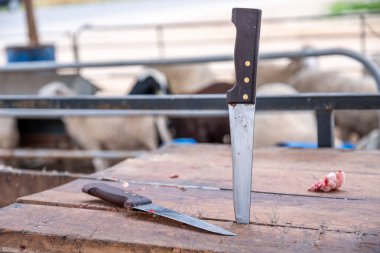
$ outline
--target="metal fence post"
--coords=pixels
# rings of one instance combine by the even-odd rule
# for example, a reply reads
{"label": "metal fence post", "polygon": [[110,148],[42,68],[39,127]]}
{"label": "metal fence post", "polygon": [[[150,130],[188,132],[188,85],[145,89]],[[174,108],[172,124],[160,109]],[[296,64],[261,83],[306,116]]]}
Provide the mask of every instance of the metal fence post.
{"label": "metal fence post", "polygon": [[366,18],[364,14],[360,14],[359,16],[360,24],[360,41],[361,53],[364,55],[366,55],[367,52],[366,47],[366,36],[367,38],[366,29]]}
{"label": "metal fence post", "polygon": [[318,147],[321,148],[333,148],[334,146],[334,119],[333,115],[334,115],[333,110],[316,110],[317,125]]}
{"label": "metal fence post", "polygon": [[164,30],[163,32],[164,27],[162,25],[158,25],[157,27],[156,25],[156,33],[157,43],[159,58],[164,58],[165,56],[165,47]]}

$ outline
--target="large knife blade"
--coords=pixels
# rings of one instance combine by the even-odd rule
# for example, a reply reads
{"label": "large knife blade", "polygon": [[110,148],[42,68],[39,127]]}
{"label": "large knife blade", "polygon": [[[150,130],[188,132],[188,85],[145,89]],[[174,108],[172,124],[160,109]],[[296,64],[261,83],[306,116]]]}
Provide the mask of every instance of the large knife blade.
{"label": "large knife blade", "polygon": [[138,210],[149,213],[164,217],[207,231],[218,234],[231,236],[236,234],[214,225],[195,218],[193,217],[182,214],[175,211],[152,203],[153,202],[149,199],[134,193],[125,191],[123,189],[112,186],[107,184],[101,183],[91,183],[83,186],[82,189],[83,192],[119,206],[134,210]]}
{"label": "large knife blade", "polygon": [[229,115],[231,136],[232,152],[233,178],[233,197],[235,216],[236,222],[246,224],[250,222],[251,191],[252,173],[254,121],[255,111],[256,89],[257,64],[261,21],[261,10],[256,9],[234,8],[232,11],[232,21],[236,28],[236,36],[234,56],[236,83],[232,89],[227,92],[227,100],[229,107]]}

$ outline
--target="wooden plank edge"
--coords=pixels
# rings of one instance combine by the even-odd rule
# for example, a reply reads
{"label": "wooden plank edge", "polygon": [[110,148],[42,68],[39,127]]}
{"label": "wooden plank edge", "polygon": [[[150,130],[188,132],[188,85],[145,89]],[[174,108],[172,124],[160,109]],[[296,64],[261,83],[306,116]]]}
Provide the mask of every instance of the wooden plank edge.
{"label": "wooden plank edge", "polygon": [[[96,202],[86,200],[86,194],[83,195],[83,200],[77,199],[71,203],[60,198],[58,200],[50,197],[53,195],[60,194],[64,194],[67,189],[70,188],[69,194],[74,194],[81,195],[80,189],[87,181],[80,180],[76,180],[67,185],[56,188],[56,190],[51,190],[30,196],[23,197],[18,199],[17,203],[50,206],[58,206],[58,207],[75,208],[119,212],[134,214],[137,212],[127,209],[118,207],[107,202],[96,199]],[[252,221],[251,224],[274,227],[286,227],[303,229],[318,230],[322,225],[319,224],[315,225],[307,226],[299,224],[296,225],[288,224],[287,220],[280,223],[274,222],[265,222],[267,223]],[[208,215],[203,215],[201,214],[197,215],[193,213],[192,216],[203,220],[214,221],[220,221],[233,222],[233,219],[227,219],[227,217],[216,217]],[[337,227],[335,228],[327,228],[326,231],[331,231],[349,233],[357,233],[358,229],[344,229],[344,227]],[[130,185],[132,191],[142,194],[139,190]],[[374,233],[370,232],[367,234],[374,234],[372,235],[380,234],[380,230],[379,233]],[[117,186],[114,182],[107,182],[112,185]],[[71,192],[71,189],[75,189],[78,188],[78,192],[76,191]],[[302,198],[307,198],[310,196],[306,196]],[[303,203],[308,201],[299,201]],[[144,188],[144,192],[148,189]],[[255,214],[251,214],[253,218]],[[89,196],[92,200],[93,197]],[[346,202],[346,199],[342,200]]]}
{"label": "wooden plank edge", "polygon": [[[94,210],[90,212],[79,209],[74,213],[62,207],[53,208],[19,204],[15,204],[8,207],[2,214],[14,216],[13,221],[7,217],[0,217],[0,250],[13,252],[24,251],[49,252],[53,251],[66,252],[113,252],[117,250],[131,250],[139,252],[146,252],[146,250],[157,252],[173,251],[178,252],[226,252],[240,250],[250,252],[254,249],[259,252],[265,251],[276,252],[280,248],[285,252],[303,251],[320,250],[324,251],[345,252],[353,250],[366,251],[376,251],[380,245],[378,236],[365,234],[348,234],[323,230],[317,230],[309,231],[304,229],[265,227],[253,224],[247,225],[240,225],[229,222],[213,222],[219,226],[224,227],[238,234],[238,236],[232,237],[219,236],[207,233],[203,233],[187,228],[181,228],[177,225],[162,225],[154,219],[147,220],[143,219],[132,219],[116,213],[112,214]],[[127,223],[139,230],[135,225],[140,224],[156,237],[151,242],[145,241],[139,237],[132,239],[121,232],[128,228]],[[57,225],[70,218],[69,226],[57,230]],[[94,217],[99,217],[92,223],[82,223]],[[114,227],[114,223],[119,225],[121,220],[128,220],[126,224]],[[14,207],[18,215],[12,213]],[[73,231],[72,235],[66,231]],[[198,241],[195,245],[192,240]],[[142,234],[141,230],[136,234]],[[44,213],[50,215],[45,217]],[[7,222],[5,227],[3,221]],[[11,223],[17,221],[16,225]]]}

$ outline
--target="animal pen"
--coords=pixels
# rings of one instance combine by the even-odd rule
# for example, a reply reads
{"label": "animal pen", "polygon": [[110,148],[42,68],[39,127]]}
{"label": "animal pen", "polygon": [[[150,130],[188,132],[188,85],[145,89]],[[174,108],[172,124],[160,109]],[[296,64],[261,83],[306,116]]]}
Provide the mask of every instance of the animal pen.
{"label": "animal pen", "polygon": [[[128,96],[121,98],[101,98],[85,97],[52,99],[28,96],[15,96],[0,96],[2,102],[0,106],[4,109],[10,109],[1,111],[2,115],[8,115],[22,117],[39,117],[52,118],[73,115],[96,115],[100,116],[125,115],[155,115],[178,116],[228,116],[224,102],[224,96],[214,95],[210,97],[198,95],[138,96]],[[333,147],[334,136],[332,115],[335,110],[343,110],[352,109],[356,110],[379,109],[377,95],[339,94],[309,94],[305,95],[301,94],[287,97],[282,96],[276,97],[259,97],[258,110],[311,110],[316,112],[318,127],[318,147]],[[43,71],[55,71],[63,69],[75,69],[136,66],[147,65],[172,65],[217,62],[226,62],[234,60],[232,55],[223,55],[221,56],[170,59],[146,60],[138,60],[107,62],[75,63],[65,64],[52,63],[14,64],[1,68],[0,73],[34,72]],[[263,60],[270,60],[284,58],[297,58],[331,56],[344,56],[355,60],[361,64],[375,80],[378,89],[380,92],[380,69],[371,61],[362,55],[350,50],[335,48],[329,49],[309,49],[300,51],[261,53],[259,58]]]}
{"label": "animal pen", "polygon": [[[331,226],[307,221],[281,220],[274,210],[269,218],[259,213],[254,222],[243,228],[229,221],[232,212],[229,208],[231,185],[227,182],[231,174],[218,172],[218,168],[225,167],[229,152],[226,147],[209,145],[167,146],[149,156],[143,156],[141,151],[130,151],[26,150],[0,150],[0,158],[30,158],[37,157],[49,159],[61,158],[74,159],[86,159],[97,157],[109,159],[135,157],[136,160],[126,161],[108,170],[87,176],[82,174],[74,173],[24,171],[4,168],[0,170],[0,190],[8,195],[0,206],[13,203],[17,197],[44,190],[78,179],[66,185],[37,194],[20,198],[17,203],[3,209],[3,220],[0,219],[0,232],[13,246],[20,243],[4,232],[10,231],[20,236],[21,243],[19,249],[55,249],[71,251],[73,242],[77,242],[88,251],[95,250],[100,246],[102,250],[126,249],[143,251],[149,248],[141,239],[147,234],[153,239],[153,230],[164,236],[161,242],[152,242],[158,249],[165,250],[177,248],[191,250],[215,250],[223,251],[252,250],[248,247],[251,243],[261,245],[249,235],[258,226],[263,226],[263,230],[258,232],[266,241],[273,237],[271,227],[289,229],[281,239],[292,250],[326,246],[307,242],[308,233],[318,232],[318,242],[326,234],[331,235],[334,241],[350,241],[352,233],[360,237],[360,243],[345,244],[338,249],[343,251],[351,246],[360,249],[376,249],[378,242],[376,223],[362,229],[351,230],[339,216],[333,214],[333,219],[338,221]],[[378,172],[366,164],[374,164],[377,160],[369,154],[340,153],[326,148],[334,148],[334,112],[338,110],[380,110],[380,94],[325,94],[321,93],[257,97],[257,109],[269,111],[314,111],[317,121],[318,150],[314,153],[309,150],[259,150],[257,154],[257,173],[265,179],[263,184],[258,183],[253,200],[264,209],[272,206],[265,203],[266,199],[284,205],[290,202],[292,207],[284,211],[289,218],[293,212],[299,215],[306,210],[316,216],[329,210],[322,203],[337,208],[347,205],[347,210],[359,204],[366,207],[379,203],[370,190],[376,185],[374,180],[367,177],[363,179],[370,182],[362,192],[353,190],[355,186],[349,186],[347,192],[329,197],[318,195],[304,195],[302,191],[283,184],[283,179],[293,180],[299,175],[305,175],[305,168],[311,167],[320,172],[316,162],[328,166],[328,159],[334,160],[330,168],[339,169],[338,163],[361,164],[366,168],[365,175]],[[144,95],[109,97],[82,96],[51,98],[34,96],[2,95],[0,99],[0,115],[12,116],[20,118],[59,118],[65,116],[106,116],[161,115],[181,117],[228,117],[226,95],[168,95],[154,96]],[[188,243],[186,231],[173,224],[162,228],[147,223],[142,224],[149,229],[140,231],[142,222],[141,214],[122,216],[119,208],[96,202],[78,193],[81,187],[92,180],[114,181],[119,182],[128,181],[136,192],[148,193],[155,198],[172,206],[187,203],[192,211],[184,210],[194,216],[215,222],[240,234],[239,242],[206,236],[197,236],[195,231],[188,232],[199,239],[196,246]],[[113,61],[84,63],[79,61],[79,49],[74,36],[74,50],[77,62],[67,64],[51,63],[15,64],[0,68],[0,73],[6,73],[72,70],[78,72],[84,69],[149,65],[173,65],[233,61],[232,55],[172,58],[166,59]],[[380,70],[371,60],[351,50],[331,48],[327,49],[310,49],[299,51],[261,53],[260,59],[267,60],[283,58],[322,57],[337,55],[349,57],[361,63],[374,79],[380,92]],[[155,172],[175,173],[174,167],[165,164],[170,160],[183,162],[183,170],[191,170],[195,173],[184,174],[174,183]],[[17,226],[2,230],[6,218],[15,223],[11,213],[20,211],[19,220],[20,232]],[[124,217],[135,230],[133,235],[123,234]],[[50,230],[49,226],[56,227],[61,226],[60,221],[71,219],[69,225],[61,227],[65,234]],[[165,55],[165,44],[158,39],[161,57]],[[80,224],[82,220],[91,220],[95,217],[95,221],[76,228],[74,224]],[[265,169],[273,171],[273,182],[265,176]],[[175,232],[178,228],[179,241],[170,241],[171,237]],[[43,246],[27,240],[31,237],[44,242]],[[377,221],[373,213],[367,212],[368,219]],[[199,153],[210,154],[205,159],[199,159]],[[162,37],[162,28],[157,27],[157,35]],[[208,212],[196,213],[200,206]],[[162,195],[156,191],[159,186],[163,186]],[[206,177],[198,182],[197,173]],[[107,234],[118,234],[117,241]],[[359,218],[353,215],[353,220],[361,225]],[[300,203],[303,209],[292,210]],[[352,179],[356,187],[361,181]],[[354,173],[354,166],[348,168],[349,172]],[[128,242],[128,247],[124,248],[122,242]],[[145,171],[140,170],[139,164],[144,167]],[[330,248],[334,243],[327,241]],[[154,216],[156,222],[163,222]],[[27,219],[34,216],[32,222]],[[304,241],[299,245],[299,238]],[[301,178],[302,184],[307,181]],[[17,189],[12,185],[20,185]]]}
{"label": "animal pen", "polygon": [[[103,98],[87,96],[52,98],[47,98],[32,96],[9,95],[0,97],[1,115],[9,115],[21,118],[58,118],[63,116],[94,115],[102,116],[159,115],[187,117],[218,117],[223,116],[228,117],[228,113],[224,95],[167,95],[155,96],[145,95]],[[290,96],[265,96],[257,98],[257,110],[304,110],[315,111],[317,122],[318,147],[334,147],[334,124],[333,115],[335,110],[380,110],[380,94],[298,94]],[[128,66],[157,64],[182,64],[219,61],[231,61],[233,56],[217,56],[213,57],[172,59],[149,61],[144,60],[132,61],[60,64],[53,63],[15,64],[1,68],[0,72],[27,72],[67,69],[99,68],[114,66]],[[22,191],[34,192],[74,179],[79,175],[60,172],[48,173],[50,172],[39,173],[21,170],[9,171],[4,170],[1,175],[7,183],[1,184],[9,197],[5,204],[11,203],[16,197],[20,196]],[[0,158],[11,159],[28,159],[35,158],[54,159],[58,158],[80,160],[96,157],[108,159],[119,159],[135,157],[144,154],[144,151],[107,151],[51,150],[46,149],[40,150],[17,149],[15,150],[0,150]],[[262,53],[259,58],[264,59],[341,55],[354,59],[361,63],[376,80],[378,88],[380,87],[380,69],[370,61],[359,54],[349,50],[339,49],[308,50],[303,51],[270,53]],[[5,179],[16,176],[12,174],[17,174],[25,189],[20,192],[10,186],[13,182]],[[38,177],[41,185],[34,190],[35,184],[28,179]],[[20,174],[24,174],[24,179]]]}

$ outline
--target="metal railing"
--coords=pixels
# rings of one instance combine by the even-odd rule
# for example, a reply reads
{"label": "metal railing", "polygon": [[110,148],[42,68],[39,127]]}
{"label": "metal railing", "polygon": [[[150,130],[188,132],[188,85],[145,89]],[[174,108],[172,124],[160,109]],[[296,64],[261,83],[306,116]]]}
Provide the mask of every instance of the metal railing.
{"label": "metal railing", "polygon": [[[218,96],[207,97],[207,107],[197,111],[192,110],[199,107],[204,101],[201,96],[177,96],[168,97],[154,96],[127,98],[95,98],[91,97],[65,98],[54,100],[50,98],[37,98],[11,96],[0,98],[0,108],[15,108],[12,112],[2,110],[0,114],[24,117],[52,117],[74,115],[111,115],[105,108],[112,109],[112,115],[137,115],[200,116],[227,116],[225,100]],[[311,95],[300,94],[292,97],[277,97],[271,100],[270,97],[258,98],[258,110],[265,109],[282,110],[281,108],[292,110],[312,110],[316,111],[318,127],[318,142],[320,147],[333,147],[333,110],[350,109],[380,109],[380,107],[371,107],[372,99],[378,99],[377,95],[363,96],[333,95],[329,94]],[[223,56],[188,58],[148,60],[83,63],[59,64],[50,62],[27,64],[14,64],[0,68],[0,72],[14,72],[31,71],[54,70],[68,68],[96,68],[122,66],[183,64],[222,61],[229,61],[233,60],[232,54]],[[307,50],[287,52],[261,53],[260,58],[265,59],[308,57],[339,55],[349,57],[361,63],[374,78],[380,92],[380,70],[376,65],[365,57],[355,52],[344,49],[325,49],[321,50],[307,49]],[[342,107],[342,96],[349,101],[346,107]],[[154,108],[156,102],[161,105],[167,105],[167,107]],[[274,106],[261,107],[270,101]],[[182,108],[181,105],[189,105],[194,106],[190,108]],[[176,105],[177,110],[173,110],[172,103]],[[310,101],[319,101],[311,106]],[[40,108],[39,112],[30,108]],[[339,103],[333,99],[339,99]]]}
{"label": "metal railing", "polygon": [[[155,38],[153,38],[153,43],[157,45],[157,49],[161,58],[166,55],[165,54],[167,43],[165,36],[166,29],[181,28],[207,27],[212,26],[219,27],[223,25],[231,25],[230,21],[209,21],[178,23],[146,24],[95,25],[91,24],[87,24],[83,25],[74,31],[43,31],[43,34],[47,34],[52,36],[61,35],[70,40],[69,44],[62,46],[73,51],[74,60],[77,64],[81,61],[80,56],[80,50],[86,45],[80,45],[79,41],[84,32],[89,31],[102,31],[117,30],[121,32],[125,32],[129,30],[145,30],[150,29],[155,31]],[[272,24],[288,22],[295,22],[329,20],[338,20],[342,19],[357,20],[359,30],[354,30],[346,35],[352,38],[357,38],[359,47],[358,49],[364,56],[367,52],[367,40],[372,36],[379,36],[378,32],[370,24],[367,20],[376,20],[380,17],[379,13],[360,13],[356,14],[330,15],[303,16],[293,17],[264,18],[264,24]],[[326,38],[333,36],[331,33],[321,34],[312,33],[308,32],[305,36],[319,38],[322,36]],[[0,33],[0,38],[14,37],[22,34],[14,33]],[[294,38],[296,41],[299,36],[290,37],[281,33],[281,39],[288,38]],[[124,42],[119,45],[129,45],[130,42]],[[141,42],[134,44],[138,47],[141,46]],[[279,35],[278,35],[272,39],[280,39]],[[233,41],[233,37],[231,37],[231,42]],[[205,44],[202,41],[200,45]],[[69,52],[65,52],[66,56]],[[177,43],[184,43],[181,41]]]}
{"label": "metal railing", "polygon": [[[103,25],[85,24],[72,33],[72,49],[75,61],[80,63],[80,52],[82,48],[79,42],[82,35],[86,32],[100,32],[116,30],[119,31],[124,32],[132,30],[153,30],[155,34],[154,43],[156,44],[159,57],[162,58],[166,57],[167,45],[168,43],[165,37],[165,31],[167,30],[180,28],[185,29],[199,27],[216,27],[216,29],[225,26],[231,26],[231,21],[202,21],[200,22],[185,22],[173,23],[151,24],[130,24],[108,25]],[[373,12],[366,13],[331,15],[317,15],[309,16],[287,17],[265,18],[263,20],[263,24],[272,24],[288,22],[297,22],[329,20],[346,19],[353,19],[358,21],[359,29],[357,32],[353,32],[347,35],[349,36],[358,38],[360,47],[360,52],[365,55],[367,51],[366,41],[371,33],[373,35],[373,27],[370,26],[367,21],[368,17],[379,17],[379,13]],[[323,36],[328,38],[332,36],[331,34],[308,34],[307,36],[316,36],[320,37]],[[279,39],[279,35],[270,38],[274,39]],[[283,39],[285,35],[281,34],[281,39]],[[177,43],[186,43],[186,41],[182,41]],[[261,39],[268,39],[265,36]]]}
{"label": "metal railing", "polygon": [[[12,96],[0,96],[0,115],[5,115],[21,117],[43,117],[52,118],[75,115],[97,115],[102,116],[125,115],[155,115],[205,117],[228,116],[226,101],[223,95],[204,96],[200,95],[194,96],[142,96],[111,98],[77,97],[67,98],[51,98]],[[363,110],[367,109],[380,110],[380,95],[332,94],[301,94],[294,96],[269,96],[257,98],[257,110],[311,110],[316,112],[318,144],[319,147],[334,147],[334,124],[333,115],[335,110]],[[79,38],[85,30],[110,29],[107,27],[86,26],[82,27],[72,34],[72,46],[76,60],[74,63],[62,64],[45,62],[22,64],[16,64],[0,67],[0,73],[70,69],[94,68],[128,66],[145,65],[165,65],[233,61],[233,55],[224,55],[205,57],[166,59],[136,60],[97,62],[80,62],[80,53]],[[332,48],[320,50],[312,49],[299,51],[262,53],[259,59],[266,60],[284,58],[314,57],[340,55],[348,57],[361,63],[374,78],[380,92],[380,70],[375,64],[359,53],[349,50],[337,48]],[[77,159],[96,157],[111,158],[137,154],[120,152],[105,154],[90,151],[82,153],[75,151],[66,154],[67,151],[53,151],[52,155],[49,151],[43,150],[30,152],[20,151],[13,152],[5,151],[0,152],[0,156],[11,157],[22,157],[26,158],[35,156],[76,158]],[[209,25],[231,24],[224,22],[209,22],[170,24],[126,26],[113,27],[119,29],[156,29],[156,42],[160,57],[165,55],[166,46],[164,34],[164,30],[171,27],[189,27]],[[366,43],[367,33],[366,15],[356,15],[360,21],[360,31],[358,35],[360,40],[362,53],[366,53]],[[270,23],[281,22],[285,20],[313,20],[329,18],[336,18],[329,16],[316,16],[312,17],[303,17],[267,20],[264,21]]]}
{"label": "metal railing", "polygon": [[[24,116],[28,117],[45,115],[49,114],[53,116],[90,115],[87,112],[92,111],[92,115],[151,115],[159,115],[192,117],[199,116],[216,117],[227,116],[228,113],[225,95],[164,95],[160,96],[142,95],[133,95],[135,96],[115,97],[102,97],[102,98],[87,96],[73,97],[57,97],[5,96],[0,96],[0,115],[9,115]],[[300,94],[289,96],[257,96],[256,110],[308,110],[315,111],[317,116],[318,142],[318,147],[334,147],[334,127],[333,114],[334,110],[376,110],[380,109],[380,94]]]}
{"label": "metal railing", "polygon": [[[0,73],[35,71],[66,69],[98,68],[128,66],[151,65],[168,65],[189,64],[200,63],[233,61],[233,55],[220,55],[222,56],[199,57],[187,58],[165,59],[141,60],[114,61],[108,62],[75,63],[62,64],[51,62],[16,63],[10,65],[4,66],[0,68]],[[333,48],[329,49],[309,49],[298,51],[287,51],[281,52],[261,53],[259,56],[260,59],[265,60],[284,58],[318,57],[325,56],[345,56],[355,60],[362,64],[374,78],[377,84],[378,89],[380,92],[380,70],[377,65],[364,56],[354,51],[340,48]]]}
{"label": "metal railing", "polygon": [[0,149],[0,158],[10,158],[27,159],[39,157],[37,158],[42,159],[67,159],[84,160],[88,160],[93,158],[112,159],[124,159],[137,157],[145,154],[150,151],[128,151],[106,150],[99,151],[95,150],[74,150],[52,149],[29,149],[17,149]]}

